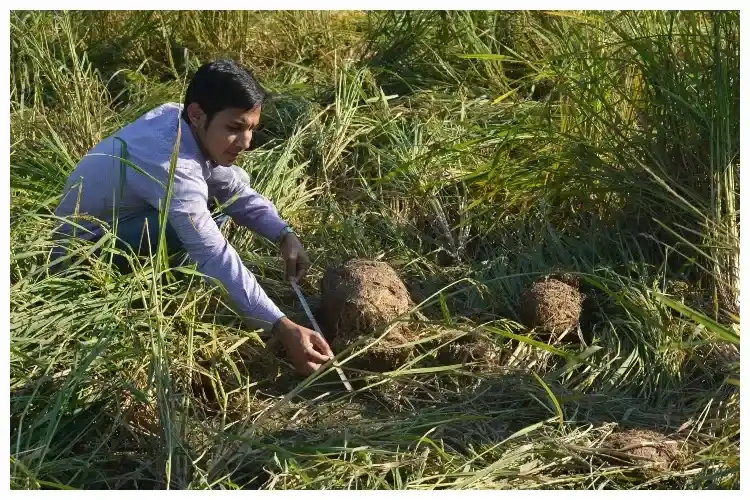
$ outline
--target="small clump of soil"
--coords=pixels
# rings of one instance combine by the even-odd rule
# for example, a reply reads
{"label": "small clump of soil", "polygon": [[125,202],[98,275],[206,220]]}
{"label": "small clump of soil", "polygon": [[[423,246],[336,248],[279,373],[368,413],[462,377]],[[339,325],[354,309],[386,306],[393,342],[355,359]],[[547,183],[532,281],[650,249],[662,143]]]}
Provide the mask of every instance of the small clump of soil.
{"label": "small clump of soil", "polygon": [[[347,363],[347,365],[358,369],[375,372],[383,372],[394,371],[408,361],[412,354],[412,348],[408,347],[400,347],[410,341],[405,336],[398,332],[390,332],[390,333],[368,348],[362,353]],[[339,336],[331,344],[332,350],[337,353],[347,348],[361,339],[358,338],[350,338],[343,336]],[[365,347],[369,343],[365,343],[355,349],[359,350],[360,347]]]}
{"label": "small clump of soil", "polygon": [[151,435],[158,435],[160,428],[160,419],[157,410],[155,397],[148,384],[148,378],[144,369],[136,372],[132,381],[129,382],[130,388],[123,388],[121,391],[122,398],[120,404],[120,408],[123,414],[123,420],[133,428]]}
{"label": "small clump of soil", "polygon": [[[409,311],[412,304],[409,291],[394,269],[385,262],[358,259],[352,259],[339,268],[327,268],[321,283],[321,312],[326,334],[335,353],[349,347],[364,336],[378,335],[395,320]],[[371,371],[393,371],[407,361],[412,349],[397,347],[414,340],[415,335],[406,324],[392,325],[388,334],[351,362],[351,366]]]}
{"label": "small clump of soil", "polygon": [[[734,299],[728,291],[722,288],[718,290],[718,310],[715,309],[713,290],[701,287],[697,284],[682,280],[667,280],[664,292],[673,297],[687,306],[707,316],[713,317],[718,313],[720,321],[727,323],[732,323],[736,322],[735,316],[739,314]],[[672,310],[672,314],[679,316],[677,311]]]}
{"label": "small clump of soil", "polygon": [[485,371],[499,365],[500,361],[500,351],[496,345],[489,339],[479,334],[463,335],[438,350],[438,361],[446,365],[460,364],[465,365],[471,364],[471,369]]}
{"label": "small clump of soil", "polygon": [[622,461],[629,461],[619,455],[621,453],[636,457],[637,462],[653,464],[660,469],[666,469],[681,457],[677,441],[669,439],[664,435],[654,431],[630,429],[632,430],[616,431],[607,436],[599,447],[614,451],[619,453],[614,459]]}
{"label": "small clump of soil", "polygon": [[585,298],[575,285],[577,281],[573,276],[561,275],[562,281],[556,277],[548,277],[536,282],[522,294],[519,305],[519,315],[523,323],[528,327],[552,334],[559,334],[578,325],[582,311],[583,303]]}
{"label": "small clump of soil", "polygon": [[689,307],[705,314],[709,315],[713,315],[713,306],[711,297],[709,292],[700,288],[696,285],[683,280],[668,280],[665,289],[666,294],[670,295],[682,302]]}
{"label": "small clump of soil", "polygon": [[384,262],[356,259],[352,259],[339,268],[328,268],[321,283],[321,311],[333,337],[344,337],[352,338],[362,334],[372,334],[385,327],[397,318],[408,311],[411,305],[410,295],[406,287],[393,268]]}
{"label": "small clump of soil", "polygon": [[290,370],[285,370],[281,358],[281,354],[279,346],[273,343],[262,345],[246,343],[242,346],[231,356],[208,356],[197,360],[192,377],[192,385],[193,393],[201,399],[205,406],[204,410],[211,412],[217,411],[223,407],[224,394],[236,391],[228,396],[228,405],[232,407],[234,400],[244,397],[244,390],[235,391],[248,383],[252,383],[255,389],[262,390],[268,386],[284,385],[293,375]]}

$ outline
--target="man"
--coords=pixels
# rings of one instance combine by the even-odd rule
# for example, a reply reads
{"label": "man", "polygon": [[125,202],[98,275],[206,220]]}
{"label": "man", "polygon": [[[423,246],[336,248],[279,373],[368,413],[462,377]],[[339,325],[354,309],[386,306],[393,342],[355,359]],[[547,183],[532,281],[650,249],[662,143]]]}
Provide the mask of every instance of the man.
{"label": "man", "polygon": [[[241,152],[249,148],[253,131],[258,125],[265,92],[247,69],[232,61],[220,60],[203,65],[195,74],[187,89],[184,105],[170,103],[159,106],[96,145],[80,162],[67,181],[64,196],[56,212],[84,229],[65,223],[60,233],[94,240],[104,235],[101,227],[88,216],[104,221],[115,227],[118,240],[144,255],[155,251],[159,233],[159,209],[165,205],[170,166],[180,122],[181,133],[171,198],[168,206],[166,235],[168,252],[184,249],[202,273],[219,281],[227,290],[231,299],[247,321],[268,331],[280,340],[296,369],[303,374],[311,374],[334,355],[321,335],[290,321],[269,298],[243,264],[238,254],[223,236],[217,223],[229,216],[238,223],[279,244],[288,279],[300,279],[311,263],[300,241],[271,203],[249,187],[247,173],[232,164]],[[224,216],[213,219],[208,205],[215,199],[223,206]]]}

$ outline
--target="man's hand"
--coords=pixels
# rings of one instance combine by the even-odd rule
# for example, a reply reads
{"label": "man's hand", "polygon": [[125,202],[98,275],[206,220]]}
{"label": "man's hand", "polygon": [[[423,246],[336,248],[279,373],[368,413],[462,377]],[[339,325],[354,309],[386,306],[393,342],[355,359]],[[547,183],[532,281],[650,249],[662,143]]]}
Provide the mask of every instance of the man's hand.
{"label": "man's hand", "polygon": [[300,281],[311,265],[310,260],[305,250],[297,236],[292,233],[288,233],[283,238],[280,246],[282,257],[285,263],[285,272],[287,280],[294,278]]}
{"label": "man's hand", "polygon": [[296,324],[284,316],[274,327],[272,333],[284,346],[288,357],[297,371],[303,375],[310,375],[326,362],[333,358],[333,354],[327,342],[321,335],[314,331]]}

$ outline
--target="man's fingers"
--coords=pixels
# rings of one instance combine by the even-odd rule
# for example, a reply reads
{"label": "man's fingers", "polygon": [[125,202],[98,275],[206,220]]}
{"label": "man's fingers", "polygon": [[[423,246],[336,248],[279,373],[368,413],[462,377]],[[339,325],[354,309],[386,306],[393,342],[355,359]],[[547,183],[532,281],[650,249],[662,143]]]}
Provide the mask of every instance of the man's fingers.
{"label": "man's fingers", "polygon": [[297,269],[293,276],[295,277],[298,282],[301,282],[307,270],[298,263],[297,265]]}
{"label": "man's fingers", "polygon": [[313,348],[310,348],[307,353],[308,359],[311,361],[322,364],[328,362],[331,358],[327,355],[320,353]]}
{"label": "man's fingers", "polygon": [[305,365],[305,369],[304,367],[305,372],[304,374],[309,376],[310,375],[319,369],[321,365],[316,363],[311,362],[307,362]]}
{"label": "man's fingers", "polygon": [[318,363],[324,363],[330,360],[330,355],[322,353],[315,349],[315,345],[311,343],[307,347],[306,352],[307,350],[307,356],[309,360]]}
{"label": "man's fingers", "polygon": [[335,357],[333,353],[325,339],[320,335],[311,336],[311,341],[315,347],[317,347],[319,351],[325,354],[331,358]]}
{"label": "man's fingers", "polygon": [[310,266],[309,263],[306,263],[298,259],[297,263],[297,267],[296,276],[298,281],[301,281],[302,279],[305,275]]}
{"label": "man's fingers", "polygon": [[308,376],[315,372],[319,367],[320,365],[307,361],[304,361],[295,366],[296,371],[301,375]]}

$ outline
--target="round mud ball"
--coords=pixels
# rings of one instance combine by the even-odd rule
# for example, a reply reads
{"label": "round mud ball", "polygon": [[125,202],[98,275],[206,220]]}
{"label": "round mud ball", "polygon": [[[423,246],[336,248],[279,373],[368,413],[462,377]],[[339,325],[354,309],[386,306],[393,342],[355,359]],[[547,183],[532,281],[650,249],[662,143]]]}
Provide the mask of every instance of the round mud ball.
{"label": "round mud ball", "polygon": [[584,297],[580,291],[566,283],[553,278],[539,280],[522,294],[519,305],[519,313],[521,320],[527,327],[536,329],[553,334],[559,334],[570,328],[574,327],[579,323]]}
{"label": "round mud ball", "polygon": [[[376,333],[410,309],[411,302],[408,290],[393,268],[384,262],[356,259],[352,259],[339,268],[327,268],[321,283],[321,310],[324,321],[332,338],[352,339],[362,335]],[[395,333],[401,331],[405,325],[396,325],[391,332]]]}
{"label": "round mud ball", "polygon": [[[649,430],[630,429],[622,431],[616,431],[607,436],[603,441],[599,448],[609,449],[636,457],[631,460],[640,463],[649,463],[660,469],[666,469],[681,459],[681,454],[678,441],[669,439],[662,434]],[[614,461],[627,462],[628,460],[624,458],[613,457]]]}

